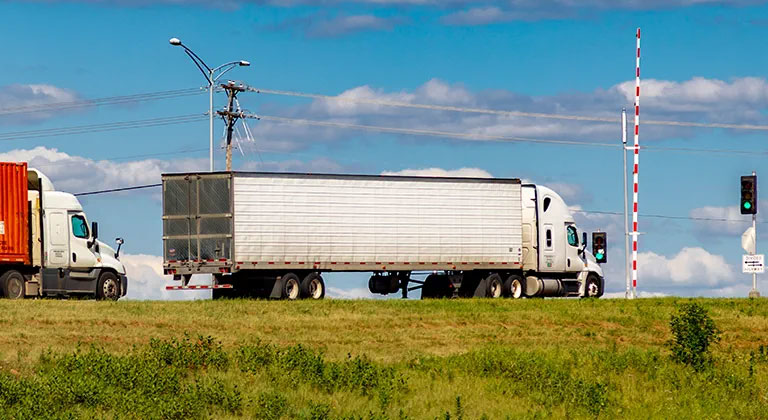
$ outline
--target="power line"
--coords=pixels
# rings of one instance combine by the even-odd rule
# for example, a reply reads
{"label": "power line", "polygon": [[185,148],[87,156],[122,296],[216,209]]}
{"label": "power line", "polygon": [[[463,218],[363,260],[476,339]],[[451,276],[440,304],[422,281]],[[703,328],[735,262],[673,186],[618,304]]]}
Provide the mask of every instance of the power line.
{"label": "power line", "polygon": [[462,138],[476,140],[499,141],[507,141],[554,144],[580,146],[602,147],[613,148],[619,148],[623,145],[616,144],[593,142],[587,142],[563,140],[537,139],[521,137],[502,136],[490,135],[478,133],[466,133],[421,129],[399,128],[324,121],[301,119],[285,117],[262,115],[242,114],[246,118],[256,118],[281,123],[285,123],[353,129],[403,134],[422,135],[428,136]]}
{"label": "power line", "polygon": [[[640,214],[639,217],[650,218],[654,218],[678,220],[707,221],[718,222],[741,223],[751,222],[751,220],[741,220],[721,218],[713,218],[689,216],[676,216],[653,214]],[[597,211],[595,210],[570,210],[571,212],[576,213],[592,214],[611,215],[623,216],[624,212]],[[767,222],[756,222],[763,224]]]}
{"label": "power line", "polygon": [[[523,142],[579,146],[613,148],[620,148],[624,145],[611,143],[595,142],[587,142],[567,140],[538,139],[521,137],[489,135],[478,133],[466,133],[421,129],[399,128],[324,121],[264,115],[242,114],[246,118],[254,118],[282,123],[354,129],[403,134],[443,137],[502,142]],[[683,148],[656,146],[641,146],[641,150],[660,151],[670,151],[688,153],[705,153],[751,155],[768,155],[768,151],[750,150]]]}
{"label": "power line", "polygon": [[161,187],[163,184],[145,184],[147,185],[132,186],[128,187],[116,188],[104,190],[86,192],[76,193],[72,195],[76,196],[83,196],[104,194],[111,193],[129,191],[151,188]]}
{"label": "power line", "polygon": [[[274,95],[300,97],[333,101],[359,103],[384,106],[447,111],[496,115],[555,119],[607,123],[619,123],[618,117],[605,117],[529,112],[506,110],[499,110],[484,108],[463,107],[425,104],[367,98],[356,98],[291,91],[246,87],[247,91]],[[647,120],[642,124],[649,125],[674,126],[704,128],[717,128],[751,130],[768,131],[768,125],[713,123],[704,123],[681,121]]]}
{"label": "power line", "polygon": [[202,93],[204,89],[196,88],[181,89],[153,92],[129,95],[107,97],[83,100],[58,102],[43,104],[37,104],[14,107],[0,108],[0,115],[5,115],[21,113],[28,113],[64,110],[78,108],[98,106],[123,104],[175,98],[196,95]]}
{"label": "power line", "polygon": [[190,114],[178,116],[163,117],[140,120],[114,122],[110,123],[75,126],[13,132],[0,133],[0,141],[8,141],[32,138],[46,137],[88,133],[140,128],[187,123],[201,121],[207,118],[206,114]]}

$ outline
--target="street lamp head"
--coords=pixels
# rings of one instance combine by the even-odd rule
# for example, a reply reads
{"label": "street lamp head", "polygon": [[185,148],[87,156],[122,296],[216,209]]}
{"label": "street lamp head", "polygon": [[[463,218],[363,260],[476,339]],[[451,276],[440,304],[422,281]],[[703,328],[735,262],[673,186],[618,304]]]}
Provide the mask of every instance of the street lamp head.
{"label": "street lamp head", "polygon": [[180,46],[181,44],[181,40],[175,37],[169,40],[169,43],[174,46]]}
{"label": "street lamp head", "polygon": [[242,60],[239,62],[239,66],[250,66],[250,62],[248,61]]}

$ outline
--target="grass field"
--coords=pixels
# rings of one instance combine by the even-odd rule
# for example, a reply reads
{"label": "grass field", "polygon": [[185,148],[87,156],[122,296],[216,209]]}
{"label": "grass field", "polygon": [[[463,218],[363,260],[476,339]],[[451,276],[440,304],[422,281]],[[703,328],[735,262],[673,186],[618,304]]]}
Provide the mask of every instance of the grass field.
{"label": "grass field", "polygon": [[[0,301],[0,418],[58,417],[63,418],[284,418],[327,419],[631,418],[768,418],[768,300],[676,298],[634,300],[531,300],[349,301],[293,302],[271,301],[111,302],[43,300]],[[693,301],[705,306],[722,332],[722,340],[713,348],[714,366],[699,372],[671,361],[665,343],[670,338],[669,321],[679,304]]]}

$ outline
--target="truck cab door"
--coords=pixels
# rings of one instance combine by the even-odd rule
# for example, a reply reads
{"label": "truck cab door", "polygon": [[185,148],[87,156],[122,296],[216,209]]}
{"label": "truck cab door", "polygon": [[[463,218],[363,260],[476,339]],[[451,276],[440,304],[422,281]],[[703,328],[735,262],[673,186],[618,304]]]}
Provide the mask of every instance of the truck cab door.
{"label": "truck cab door", "polygon": [[579,238],[579,233],[575,224],[573,223],[566,223],[565,227],[566,243],[565,247],[566,251],[566,263],[565,272],[582,272],[585,260],[580,255],[581,244]]}
{"label": "truck cab door", "polygon": [[70,250],[69,261],[70,275],[66,282],[66,287],[67,291],[91,292],[95,291],[96,272],[94,269],[98,262],[98,256],[92,243],[93,239],[84,213],[80,212],[69,212],[69,242]]}
{"label": "truck cab door", "polygon": [[69,256],[69,224],[66,210],[54,209],[47,209],[44,214],[44,239],[45,243],[44,256],[44,262],[42,272],[43,293],[56,293],[64,291],[64,279],[68,276]]}

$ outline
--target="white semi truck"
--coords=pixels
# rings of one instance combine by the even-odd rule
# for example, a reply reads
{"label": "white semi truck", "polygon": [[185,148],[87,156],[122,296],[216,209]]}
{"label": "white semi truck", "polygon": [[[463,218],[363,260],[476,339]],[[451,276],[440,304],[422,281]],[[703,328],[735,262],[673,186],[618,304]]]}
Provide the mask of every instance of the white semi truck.
{"label": "white semi truck", "polygon": [[[563,199],[551,189],[537,185],[523,185],[519,179],[501,179],[273,173],[220,172],[168,174],[162,175],[164,271],[182,284],[167,287],[172,290],[213,289],[213,298],[252,296],[291,299],[322,299],[325,294],[324,272],[372,272],[368,287],[373,294],[403,293],[421,288],[421,298],[454,297],[530,297],[563,296],[600,297],[604,289],[603,271],[586,248],[586,233],[581,235]],[[213,274],[212,285],[189,285],[192,274]],[[411,274],[428,272],[428,277],[418,281]]]}
{"label": "white semi truck", "polygon": [[125,268],[119,260],[119,250],[123,239],[117,238],[118,251],[98,240],[98,224],[94,221],[90,226],[79,200],[72,194],[55,190],[50,180],[40,171],[27,167],[26,163],[0,163],[0,294],[7,298],[16,299],[30,297],[86,295],[101,299],[116,300],[125,295],[127,290],[127,280]]}

